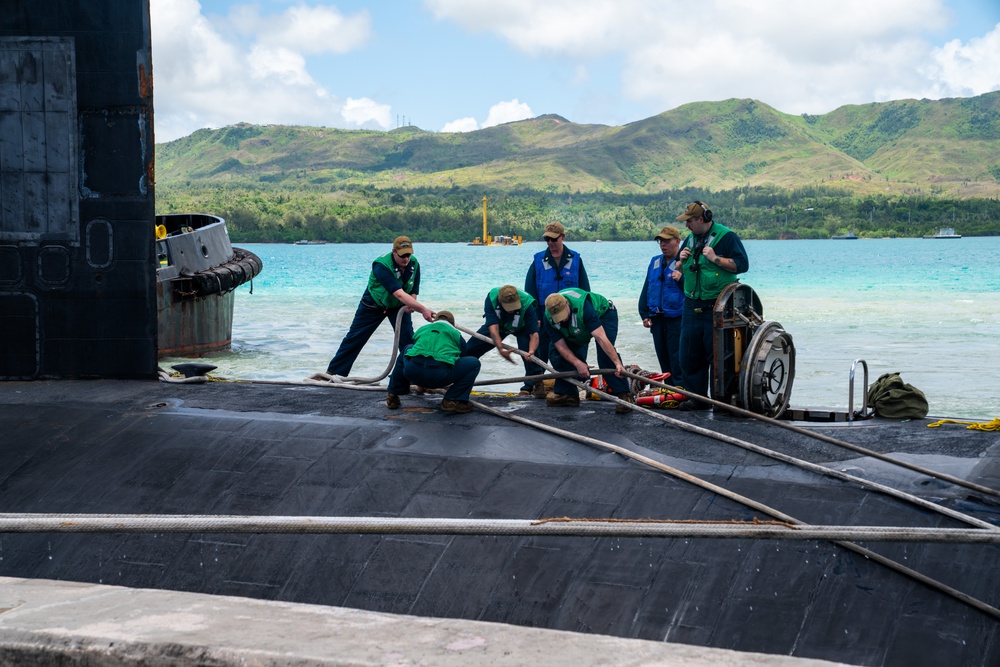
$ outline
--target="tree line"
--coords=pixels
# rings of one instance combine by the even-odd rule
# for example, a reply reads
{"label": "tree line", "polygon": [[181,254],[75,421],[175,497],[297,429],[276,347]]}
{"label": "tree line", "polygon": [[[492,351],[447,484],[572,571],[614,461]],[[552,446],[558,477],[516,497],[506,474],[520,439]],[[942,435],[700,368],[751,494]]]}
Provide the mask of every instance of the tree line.
{"label": "tree line", "polygon": [[482,197],[487,196],[490,235],[519,235],[532,240],[540,238],[545,225],[554,220],[562,222],[577,240],[647,240],[682,212],[687,203],[696,200],[707,202],[720,222],[740,232],[744,239],[810,238],[820,239],[851,232],[861,237],[918,237],[949,226],[964,236],[1000,235],[1000,202],[996,199],[941,199],[925,196],[859,196],[833,188],[813,187],[794,190],[757,186],[714,192],[691,188],[650,195],[605,193],[559,193],[532,190],[492,191],[480,188],[388,189],[365,186],[313,186],[294,189],[263,183],[233,183],[157,185],[157,214],[207,212],[225,217],[231,238],[238,242],[293,242],[301,239],[334,242],[381,242],[403,233],[426,242],[467,242],[482,234]]}

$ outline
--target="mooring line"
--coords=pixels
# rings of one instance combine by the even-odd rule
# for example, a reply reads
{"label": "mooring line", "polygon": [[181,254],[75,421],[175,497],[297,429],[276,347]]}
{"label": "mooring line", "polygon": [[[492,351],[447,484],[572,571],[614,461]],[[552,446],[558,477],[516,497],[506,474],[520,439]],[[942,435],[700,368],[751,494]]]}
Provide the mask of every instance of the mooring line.
{"label": "mooring line", "polygon": [[[741,495],[668,465],[614,444],[574,433],[492,408],[477,401],[472,402],[477,408],[499,417],[617,453],[650,466],[657,470],[693,484],[698,487],[718,494],[777,519],[800,527],[815,528],[808,524],[767,505]],[[986,603],[889,558],[849,541],[831,540],[831,542],[923,584],[930,588],[963,602],[995,619],[1000,621],[1000,610]],[[995,531],[996,527],[986,524]]]}
{"label": "mooring line", "polygon": [[[602,399],[625,405],[683,429],[745,448],[775,459],[814,471],[820,474],[835,477],[871,488],[991,532],[1000,531],[997,526],[906,493],[890,487],[817,465],[719,433],[662,415],[599,390],[577,380],[567,379],[571,384],[599,395]],[[834,543],[954,598],[959,600],[1000,621],[1000,610],[986,603],[875,552],[848,541],[835,540]],[[597,446],[643,462],[657,469],[705,488],[710,483],[622,447],[529,420],[494,409],[474,400],[474,405],[492,414]],[[775,509],[739,495],[741,504],[757,508],[773,517],[799,525],[809,525]],[[550,371],[556,371],[551,365],[531,355],[531,360]],[[714,492],[724,491],[723,496],[732,498],[738,495],[712,484]],[[481,337],[478,333],[461,327],[455,327],[464,333]],[[649,379],[636,376],[644,381]]]}
{"label": "mooring line", "polygon": [[941,472],[893,458],[866,448],[773,418],[709,398],[695,395],[681,388],[675,387],[659,381],[651,380],[631,372],[625,371],[628,376],[665,389],[686,395],[722,408],[740,416],[751,418],[810,437],[922,474],[988,495],[1000,498],[1000,491]]}
{"label": "mooring line", "polygon": [[[979,528],[990,530],[1000,530],[1000,527],[892,487],[807,461],[737,438],[681,420],[670,417],[658,411],[631,403],[575,379],[567,378],[566,381],[580,388],[600,396],[602,400],[618,403],[686,431],[709,437],[824,476],[833,477],[871,489]],[[532,355],[531,360],[550,371],[557,372],[552,366]],[[459,331],[485,339],[481,334],[456,325]],[[649,379],[627,371],[624,374],[645,381]],[[750,415],[754,414],[740,410]]]}
{"label": "mooring line", "polygon": [[[622,447],[536,422],[494,409],[477,401],[471,401],[479,409],[499,417],[558,434],[563,437],[610,450],[705,489],[724,496],[800,528],[816,528],[778,510],[723,488]],[[879,554],[849,541],[830,540],[836,544],[964,603],[1000,621],[1000,610],[990,605]],[[567,379],[573,385],[596,394],[603,400],[620,403],[686,430],[724,441],[737,439],[665,416],[623,400],[573,379]],[[820,466],[816,466],[818,472],[874,488],[882,487],[888,493],[904,499],[907,495],[922,503],[927,502],[894,489]],[[950,515],[961,521],[985,528],[987,533],[998,531],[996,526],[930,503],[928,509]],[[515,352],[552,372],[557,372],[551,365],[504,343],[505,348]],[[456,329],[490,343],[494,342],[474,331],[456,325]],[[679,388],[672,388],[685,395],[716,404],[714,400],[698,396]],[[792,465],[804,464],[815,465],[784,455]],[[748,445],[766,455],[764,448],[740,441],[740,446]],[[651,383],[656,382],[645,377],[626,373],[644,382]],[[746,411],[751,418],[762,416]],[[723,403],[717,404],[725,408],[733,408]],[[891,458],[887,460],[892,463],[899,463]],[[817,435],[807,431],[806,435]],[[394,345],[393,362],[396,353]],[[666,384],[656,383],[669,388]]]}
{"label": "mooring line", "polygon": [[796,525],[781,521],[739,520],[711,521],[657,519],[638,520],[558,517],[535,520],[523,519],[418,518],[412,517],[336,516],[105,514],[0,513],[0,533],[108,533],[153,534],[207,533],[218,534],[364,534],[547,536],[650,538],[762,539],[801,541],[826,540],[849,540],[965,544],[1000,544],[1000,534],[973,529],[885,526]]}

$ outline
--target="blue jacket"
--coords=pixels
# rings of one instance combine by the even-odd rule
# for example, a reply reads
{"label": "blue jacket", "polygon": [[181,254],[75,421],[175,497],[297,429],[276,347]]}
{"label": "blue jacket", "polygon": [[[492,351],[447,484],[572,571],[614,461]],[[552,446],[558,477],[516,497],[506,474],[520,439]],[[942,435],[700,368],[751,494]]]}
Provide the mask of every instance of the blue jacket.
{"label": "blue jacket", "polygon": [[[546,297],[567,288],[579,287],[589,291],[589,280],[586,285],[581,284],[582,260],[578,253],[564,247],[563,255],[560,259],[561,267],[552,266],[551,257],[547,262],[548,251],[546,250],[535,254],[532,267],[534,276],[534,293],[529,289],[524,290],[535,297],[543,309]],[[584,279],[587,274],[583,272]]]}
{"label": "blue jacket", "polygon": [[[662,253],[656,255],[651,259],[647,272],[645,288],[645,305],[645,310],[649,316],[662,315],[668,317],[680,317],[683,311],[684,293],[680,283],[674,280],[670,275],[674,269],[680,269],[675,259],[667,260]],[[641,315],[644,309],[640,308]]]}

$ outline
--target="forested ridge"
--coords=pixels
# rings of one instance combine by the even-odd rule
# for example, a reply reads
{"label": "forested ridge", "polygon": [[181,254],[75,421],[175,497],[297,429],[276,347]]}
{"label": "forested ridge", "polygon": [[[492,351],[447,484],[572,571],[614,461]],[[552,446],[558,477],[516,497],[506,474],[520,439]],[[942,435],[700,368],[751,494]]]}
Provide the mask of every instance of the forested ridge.
{"label": "forested ridge", "polygon": [[574,124],[554,114],[468,133],[430,133],[409,126],[386,132],[241,124],[197,133],[157,147],[157,212],[209,212],[225,217],[235,241],[288,242],[302,239],[348,242],[382,241],[404,232],[428,241],[462,242],[482,234],[482,198],[487,196],[490,235],[513,234],[537,239],[547,221],[560,220],[577,240],[646,240],[696,198],[709,203],[718,219],[750,239],[821,238],[851,232],[863,237],[913,237],[950,227],[967,236],[1000,234],[1000,92],[967,99],[905,101],[844,107],[822,116],[789,116],[753,100],[695,103],[622,127]]}

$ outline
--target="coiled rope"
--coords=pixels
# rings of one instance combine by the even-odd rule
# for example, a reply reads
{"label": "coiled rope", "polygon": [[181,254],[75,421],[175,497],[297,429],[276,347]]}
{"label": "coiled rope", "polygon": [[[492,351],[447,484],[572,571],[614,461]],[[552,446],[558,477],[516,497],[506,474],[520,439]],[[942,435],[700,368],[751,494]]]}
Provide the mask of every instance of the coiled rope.
{"label": "coiled rope", "polygon": [[987,422],[964,421],[960,420],[944,419],[927,424],[927,428],[937,428],[945,424],[953,424],[966,425],[967,430],[992,431],[1000,431],[1000,418],[994,418]]}

